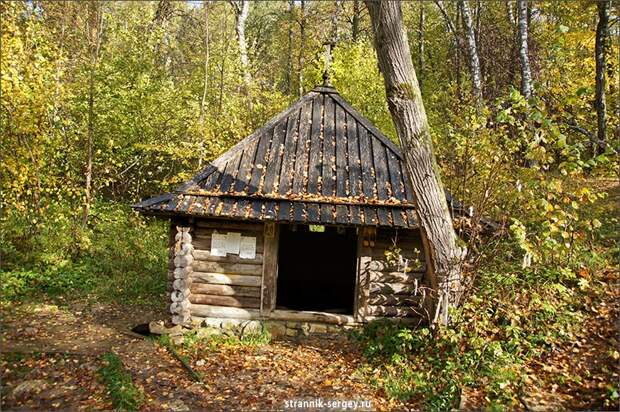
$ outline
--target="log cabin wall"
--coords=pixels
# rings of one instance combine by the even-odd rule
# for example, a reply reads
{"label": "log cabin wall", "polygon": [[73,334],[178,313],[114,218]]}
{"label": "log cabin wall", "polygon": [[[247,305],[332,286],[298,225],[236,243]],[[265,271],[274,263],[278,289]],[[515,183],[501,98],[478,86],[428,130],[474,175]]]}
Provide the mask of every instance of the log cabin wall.
{"label": "log cabin wall", "polygon": [[[188,306],[192,321],[204,318],[259,319],[260,311],[264,240],[263,233],[264,223],[235,222],[197,219],[190,225],[191,237],[192,261],[182,272],[189,273],[188,281],[182,285],[188,286]],[[243,259],[236,255],[218,256],[211,256],[211,240],[213,233],[237,232],[244,236],[256,237],[256,255],[254,259]],[[178,277],[170,276],[172,283],[172,295],[177,291]],[[186,323],[190,320],[173,317],[173,323]],[[170,268],[180,272],[173,259]],[[172,250],[169,258],[174,259],[175,254]],[[172,231],[177,231],[173,224]]]}
{"label": "log cabin wall", "polygon": [[[361,237],[358,249],[359,275],[357,312],[356,317],[358,321],[368,321],[378,318],[402,318],[417,320],[426,315],[423,309],[423,301],[426,295],[426,267],[420,235],[418,230],[400,230],[380,228],[375,235],[365,241]],[[386,255],[386,251],[398,252],[393,247],[400,248],[399,253],[390,253]]]}

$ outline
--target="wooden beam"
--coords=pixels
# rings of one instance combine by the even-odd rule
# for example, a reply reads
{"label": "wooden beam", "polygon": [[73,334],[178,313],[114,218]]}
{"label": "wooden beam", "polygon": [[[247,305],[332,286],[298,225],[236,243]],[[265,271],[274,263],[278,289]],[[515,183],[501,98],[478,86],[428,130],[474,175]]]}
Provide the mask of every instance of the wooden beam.
{"label": "wooden beam", "polygon": [[406,306],[404,307],[413,306],[418,306],[421,300],[421,295],[417,295],[413,296],[409,295],[390,295],[374,294],[369,297],[368,304],[376,306]]}
{"label": "wooden beam", "polygon": [[246,309],[230,307],[199,304],[191,304],[190,308],[192,316],[205,317],[227,318],[246,319],[260,319],[260,311],[256,309]]}
{"label": "wooden beam", "polygon": [[262,265],[258,264],[227,263],[200,261],[194,261],[192,267],[192,269],[197,272],[203,272],[224,273],[246,275],[253,275],[258,276],[262,275]]}
{"label": "wooden beam", "polygon": [[359,322],[363,322],[366,315],[366,309],[369,292],[369,284],[370,280],[369,275],[369,266],[372,259],[370,256],[371,252],[370,248],[364,245],[363,236],[358,236],[357,255],[357,266],[356,283],[354,305],[354,309],[355,319]]}
{"label": "wooden beam", "polygon": [[270,314],[269,319],[276,320],[286,320],[306,322],[318,322],[343,325],[352,324],[356,323],[355,319],[352,315],[334,314],[325,312],[307,311],[276,310],[275,308]]}
{"label": "wooden beam", "polygon": [[226,274],[203,272],[193,272],[192,278],[193,282],[226,285],[251,286],[260,287],[262,282],[260,276]]}
{"label": "wooden beam", "polygon": [[260,305],[260,298],[256,298],[235,296],[207,295],[208,294],[191,294],[188,301],[192,304],[202,304],[220,306],[255,309],[259,309]]}
{"label": "wooden beam", "polygon": [[190,290],[192,294],[205,294],[227,296],[239,296],[260,298],[260,287],[252,287],[229,285],[198,283],[192,283]]}
{"label": "wooden beam", "polygon": [[245,222],[236,222],[217,220],[211,220],[197,219],[195,224],[197,227],[196,232],[205,232],[201,229],[215,229],[219,231],[231,231],[254,232],[258,234],[262,233],[264,224],[263,223]]}
{"label": "wooden beam", "polygon": [[274,236],[270,237],[265,237],[265,242],[262,275],[262,297],[261,312],[263,316],[268,316],[270,312],[274,310],[276,302],[277,284],[278,257],[279,241],[279,226],[276,224]]}
{"label": "wooden beam", "polygon": [[410,307],[383,306],[382,306],[369,305],[367,309],[368,314],[372,316],[407,317],[419,317],[422,313],[422,309],[417,309]]}

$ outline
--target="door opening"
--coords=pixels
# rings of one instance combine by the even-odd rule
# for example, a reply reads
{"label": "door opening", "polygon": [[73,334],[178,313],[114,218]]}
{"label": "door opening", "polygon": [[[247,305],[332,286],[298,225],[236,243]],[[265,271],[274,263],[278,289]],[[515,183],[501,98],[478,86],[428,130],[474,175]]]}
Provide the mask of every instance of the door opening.
{"label": "door opening", "polygon": [[353,314],[356,275],[357,239],[355,228],[325,227],[325,232],[310,232],[308,225],[281,225],[280,229],[276,308],[303,311],[318,311],[345,314]]}

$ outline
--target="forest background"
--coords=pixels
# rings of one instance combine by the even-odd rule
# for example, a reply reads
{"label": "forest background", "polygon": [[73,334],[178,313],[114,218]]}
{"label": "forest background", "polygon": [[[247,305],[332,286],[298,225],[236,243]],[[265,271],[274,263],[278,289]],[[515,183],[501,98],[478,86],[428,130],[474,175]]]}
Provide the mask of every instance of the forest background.
{"label": "forest background", "polygon": [[[65,299],[84,294],[98,300],[127,300],[135,304],[158,305],[165,301],[166,223],[138,215],[128,207],[140,199],[172,189],[322,81],[325,42],[334,42],[331,80],[341,95],[397,143],[372,42],[369,14],[362,1],[180,2],[162,1],[145,2],[18,1],[1,3],[1,190],[0,247],[3,302],[14,302],[42,296]],[[472,219],[460,223],[459,230],[467,233],[469,291],[465,306],[454,315],[454,325],[442,335],[368,330],[362,337],[370,361],[382,359],[377,382],[396,398],[420,394],[438,408],[452,404],[462,385],[484,385],[492,402],[513,403],[524,380],[518,366],[546,352],[557,342],[574,339],[576,330],[617,281],[618,227],[617,191],[619,134],[618,9],[611,1],[406,1],[402,6],[412,54],[431,128],[442,179],[449,193],[471,207]],[[594,390],[600,406],[609,406],[618,399],[617,375]],[[478,231],[481,217],[495,218],[502,228],[490,237]],[[411,368],[412,352],[426,350],[423,367]],[[433,387],[423,385],[421,375],[442,370]],[[619,358],[616,349],[604,349],[611,362]]]}

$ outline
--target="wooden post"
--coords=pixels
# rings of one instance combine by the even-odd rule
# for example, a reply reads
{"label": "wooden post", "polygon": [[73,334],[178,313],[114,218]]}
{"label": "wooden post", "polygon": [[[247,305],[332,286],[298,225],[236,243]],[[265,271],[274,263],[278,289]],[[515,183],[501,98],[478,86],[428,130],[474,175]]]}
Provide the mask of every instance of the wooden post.
{"label": "wooden post", "polygon": [[279,228],[275,223],[269,222],[265,224],[264,237],[263,263],[262,280],[262,292],[261,315],[267,318],[275,308],[276,302],[277,280],[279,236]]}
{"label": "wooden post", "polygon": [[375,231],[368,231],[367,228],[360,228],[358,237],[357,248],[357,272],[355,290],[354,312],[356,322],[365,322],[369,293],[370,269],[369,267],[372,260],[371,254],[372,250],[368,237],[370,235]]}
{"label": "wooden post", "polygon": [[190,308],[191,306],[189,299],[192,280],[192,265],[194,260],[193,253],[192,237],[190,233],[190,227],[186,226],[176,226],[176,232],[174,246],[174,274],[173,289],[170,296],[171,298],[170,312],[172,313],[172,322],[175,324],[185,324],[189,322],[191,318]]}

